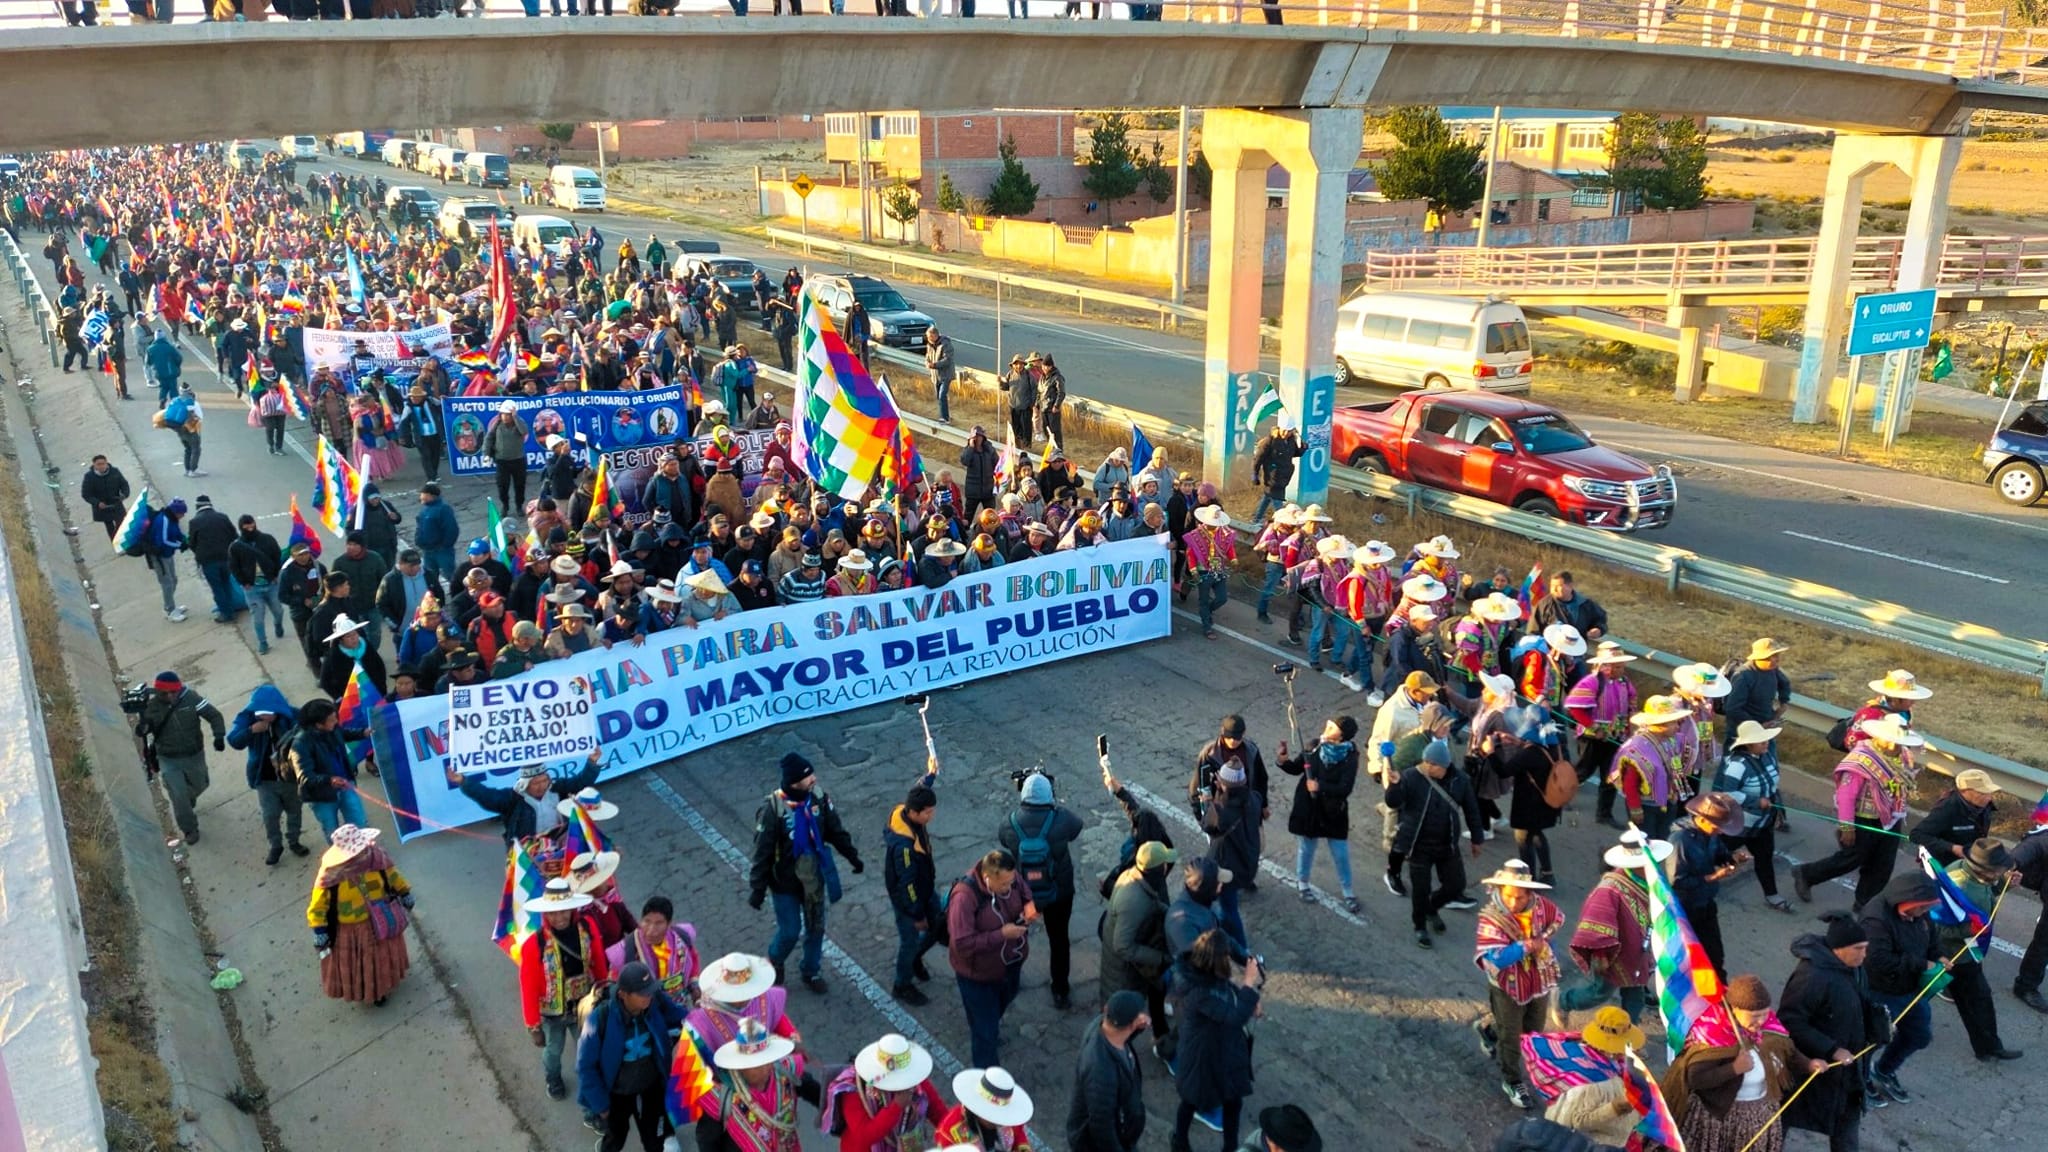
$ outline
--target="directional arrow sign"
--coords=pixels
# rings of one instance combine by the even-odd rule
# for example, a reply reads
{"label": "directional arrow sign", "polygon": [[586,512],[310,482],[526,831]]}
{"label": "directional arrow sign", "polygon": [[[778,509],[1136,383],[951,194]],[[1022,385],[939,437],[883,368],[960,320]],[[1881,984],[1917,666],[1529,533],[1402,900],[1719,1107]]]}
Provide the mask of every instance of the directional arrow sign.
{"label": "directional arrow sign", "polygon": [[1852,324],[1848,341],[1848,355],[1853,357],[1924,348],[1932,331],[1936,302],[1936,290],[1922,290],[1864,295],[1855,300],[1852,310]]}

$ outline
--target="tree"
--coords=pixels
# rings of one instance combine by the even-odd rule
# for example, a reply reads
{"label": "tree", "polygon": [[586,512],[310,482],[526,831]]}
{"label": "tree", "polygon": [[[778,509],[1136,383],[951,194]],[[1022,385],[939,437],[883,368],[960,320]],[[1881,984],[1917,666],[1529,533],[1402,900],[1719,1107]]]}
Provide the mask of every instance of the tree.
{"label": "tree", "polygon": [[1169,167],[1163,163],[1163,142],[1155,140],[1142,166],[1141,173],[1146,192],[1156,203],[1164,204],[1174,196],[1178,165]]}
{"label": "tree", "polygon": [[1647,112],[1621,113],[1610,128],[1607,148],[1609,165],[1603,185],[1622,195],[1624,211],[1644,207],[1661,211],[1697,207],[1706,197],[1705,169],[1707,161],[1706,140],[1694,119],[1683,117],[1662,121]]}
{"label": "tree", "polygon": [[1211,200],[1213,185],[1213,168],[1202,151],[1196,149],[1188,166],[1188,191],[1191,198],[1198,198],[1204,202]]}
{"label": "tree", "polygon": [[985,197],[989,214],[1000,216],[1021,216],[1029,214],[1034,209],[1040,188],[1017,159],[1014,136],[1006,136],[999,146],[1001,169]]}
{"label": "tree", "polygon": [[[915,190],[905,181],[900,178],[882,192],[882,204],[885,214],[907,229],[913,228],[921,212]],[[899,243],[905,242],[899,236]]]}
{"label": "tree", "polygon": [[1107,222],[1113,226],[1113,201],[1132,195],[1138,188],[1143,178],[1137,154],[1128,137],[1128,123],[1122,115],[1111,114],[1100,118],[1090,131],[1090,152],[1082,185],[1103,204]]}
{"label": "tree", "polygon": [[1462,212],[1475,205],[1484,193],[1483,152],[1478,144],[1456,139],[1433,106],[1401,106],[1374,120],[1376,127],[1393,135],[1398,144],[1370,168],[1380,191],[1387,200],[1426,200],[1431,208],[1441,212]]}
{"label": "tree", "polygon": [[936,206],[941,212],[957,213],[965,211],[967,206],[965,198],[958,190],[948,173],[941,173],[936,196]]}
{"label": "tree", "polygon": [[544,137],[560,145],[567,145],[573,137],[578,127],[576,123],[543,123],[538,126],[539,130]]}

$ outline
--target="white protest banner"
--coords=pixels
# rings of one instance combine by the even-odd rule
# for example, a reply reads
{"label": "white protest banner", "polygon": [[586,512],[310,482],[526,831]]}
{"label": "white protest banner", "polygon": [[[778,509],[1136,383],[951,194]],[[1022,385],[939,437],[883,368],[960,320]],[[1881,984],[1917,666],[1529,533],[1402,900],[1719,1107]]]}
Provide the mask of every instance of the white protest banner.
{"label": "white protest banner", "polygon": [[520,767],[525,764],[586,757],[598,747],[596,714],[587,680],[544,677],[465,686],[452,685],[447,694],[449,717],[447,767],[466,774]]}
{"label": "white protest banner", "polygon": [[455,348],[450,328],[444,323],[403,332],[353,331],[308,328],[303,331],[303,347],[308,373],[323,366],[339,371],[349,368],[358,342],[362,342],[369,356],[389,369],[391,362],[412,360],[422,357],[454,357]]}
{"label": "white protest banner", "polygon": [[[1167,636],[1171,625],[1170,550],[1163,535],[1064,551],[955,578],[942,588],[913,588],[752,610],[692,628],[676,627],[648,637],[644,645],[598,649],[543,665],[493,688],[521,686],[525,700],[543,699],[540,682],[566,698],[579,680],[588,686],[603,758],[602,778],[610,778],[787,721],[820,716]],[[483,819],[489,814],[445,777],[451,762],[449,699],[438,695],[380,707],[373,731],[385,784],[404,840]],[[511,787],[516,765],[465,777],[466,786]],[[565,754],[545,762],[570,771],[577,756]]]}

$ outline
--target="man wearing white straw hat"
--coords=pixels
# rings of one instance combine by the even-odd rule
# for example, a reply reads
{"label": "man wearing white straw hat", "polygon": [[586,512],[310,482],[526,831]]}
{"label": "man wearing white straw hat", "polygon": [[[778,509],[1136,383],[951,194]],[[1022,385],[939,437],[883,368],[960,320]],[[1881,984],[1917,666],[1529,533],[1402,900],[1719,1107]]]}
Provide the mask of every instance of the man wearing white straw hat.
{"label": "man wearing white straw hat", "polygon": [[1782,913],[1793,913],[1793,906],[1778,893],[1774,858],[1776,832],[1785,815],[1780,805],[1780,769],[1773,742],[1781,730],[1762,726],[1753,720],[1745,720],[1730,734],[1728,754],[1722,761],[1711,789],[1737,796],[1745,816],[1745,828],[1738,844],[1752,856],[1758,881],[1768,906]]}
{"label": "man wearing white straw hat", "polygon": [[1482,677],[1500,673],[1505,644],[1515,625],[1523,616],[1521,604],[1498,591],[1473,601],[1467,616],[1456,623],[1453,632],[1454,653],[1451,660],[1451,686],[1468,700],[1477,700],[1481,696]]}
{"label": "man wearing white straw hat", "polygon": [[893,1032],[860,1050],[851,1065],[841,1070],[826,1087],[821,1129],[840,1134],[839,1148],[868,1152],[931,1147],[934,1123],[946,1109],[942,1098],[930,1081],[933,1059],[923,1047]]}
{"label": "man wearing white straw hat", "polygon": [[938,1121],[934,1137],[942,1147],[963,1147],[981,1150],[1029,1148],[1030,1144],[1026,1127],[1035,1112],[1031,1097],[1004,1068],[967,1068],[953,1077],[952,1092],[959,1102]]}
{"label": "man wearing white straw hat", "polygon": [[1845,742],[1851,749],[1862,737],[1862,729],[1865,724],[1888,715],[1900,716],[1909,727],[1912,722],[1912,707],[1914,703],[1932,697],[1932,690],[1919,683],[1912,672],[1902,669],[1894,669],[1878,680],[1870,681],[1868,686],[1876,694],[1851,716]]}
{"label": "man wearing white straw hat", "polygon": [[754,1019],[741,1020],[738,1033],[714,1052],[713,1063],[718,1070],[713,1091],[699,1099],[695,1148],[717,1152],[798,1152],[801,1146],[797,1131],[797,1101],[801,1099],[816,1106],[822,1103],[821,1086],[808,1073],[799,1078],[791,1058],[795,1046],[789,1039],[775,1034]]}
{"label": "man wearing white straw hat", "polygon": [[1523,860],[1510,859],[1493,875],[1481,881],[1489,890],[1488,902],[1478,913],[1475,960],[1488,983],[1489,1017],[1473,1022],[1484,1049],[1499,1062],[1502,1092],[1516,1108],[1536,1108],[1537,1098],[1526,1085],[1521,1039],[1524,1034],[1544,1031],[1548,1027],[1560,972],[1550,940],[1565,926],[1562,912],[1555,903],[1541,894],[1552,887],[1536,880]]}
{"label": "man wearing white straw hat", "polygon": [[1596,1008],[1619,993],[1621,1005],[1632,1021],[1639,1020],[1649,998],[1648,991],[1655,969],[1648,932],[1650,917],[1645,869],[1653,859],[1660,868],[1673,852],[1669,842],[1648,840],[1638,829],[1628,829],[1604,855],[1605,872],[1582,904],[1577,923],[1568,945],[1572,958],[1589,975],[1589,983],[1566,990],[1559,1001],[1560,1010],[1567,1013]]}
{"label": "man wearing white straw hat", "polygon": [[1679,770],[1687,795],[1706,789],[1710,791],[1721,757],[1721,742],[1714,729],[1718,701],[1730,694],[1731,682],[1711,663],[1694,663],[1676,668],[1673,673],[1674,694],[1688,709],[1691,717],[1680,724],[1681,762]]}
{"label": "man wearing white straw hat", "polygon": [[1329,639],[1332,662],[1340,668],[1344,666],[1344,653],[1348,631],[1338,620],[1339,610],[1337,606],[1341,584],[1347,575],[1350,544],[1343,536],[1330,536],[1316,543],[1313,553],[1290,573],[1301,601],[1310,609],[1307,648],[1309,666],[1312,671],[1321,671],[1325,638]]}
{"label": "man wearing white straw hat", "polygon": [[562,1074],[562,1058],[569,1036],[578,1029],[580,1005],[589,990],[611,977],[600,927],[591,910],[594,901],[587,895],[574,892],[567,877],[548,880],[542,897],[526,901],[525,910],[543,914],[540,930],[521,952],[520,979],[522,1013],[534,1046],[542,1048],[542,1068],[549,1098],[563,1100],[568,1094]]}
{"label": "man wearing white straw hat", "polygon": [[1790,699],[1792,683],[1780,667],[1780,657],[1788,647],[1768,636],[1754,640],[1745,662],[1738,667],[1726,670],[1730,683],[1730,693],[1724,698],[1720,710],[1731,733],[1744,720],[1753,720],[1767,727],[1778,726]]}
{"label": "man wearing white straw hat", "polygon": [[1903,836],[1900,832],[1918,773],[1910,752],[1926,742],[1899,717],[1890,715],[1863,725],[1863,737],[1834,768],[1838,850],[1825,859],[1796,866],[1792,872],[1795,893],[1802,902],[1810,902],[1812,886],[1854,871],[1858,874],[1853,907],[1860,908],[1877,896],[1890,878]]}
{"label": "man wearing white straw hat", "polygon": [[1256,605],[1256,616],[1260,623],[1271,623],[1267,608],[1275,594],[1281,587],[1286,574],[1302,550],[1301,535],[1301,510],[1292,503],[1286,503],[1273,510],[1271,519],[1262,530],[1254,546],[1255,550],[1265,561],[1264,578]]}
{"label": "man wearing white straw hat", "polygon": [[1636,710],[1637,694],[1623,667],[1637,659],[1610,641],[1603,641],[1586,663],[1592,669],[1573,686],[1565,697],[1565,708],[1577,726],[1581,747],[1576,766],[1581,781],[1598,780],[1596,820],[1618,829],[1624,827],[1613,813],[1617,792],[1609,777],[1609,768],[1629,729],[1628,719]]}
{"label": "man wearing white straw hat", "polygon": [[1631,819],[1652,839],[1667,839],[1681,802],[1679,773],[1683,762],[1683,743],[1679,729],[1692,715],[1676,697],[1661,695],[1649,698],[1629,722],[1634,731],[1619,747],[1608,775]]}
{"label": "man wearing white straw hat", "polygon": [[1215,639],[1213,616],[1228,600],[1229,575],[1236,559],[1235,539],[1228,512],[1219,505],[1206,505],[1194,511],[1195,527],[1184,536],[1190,574],[1197,584],[1197,601],[1204,638]]}

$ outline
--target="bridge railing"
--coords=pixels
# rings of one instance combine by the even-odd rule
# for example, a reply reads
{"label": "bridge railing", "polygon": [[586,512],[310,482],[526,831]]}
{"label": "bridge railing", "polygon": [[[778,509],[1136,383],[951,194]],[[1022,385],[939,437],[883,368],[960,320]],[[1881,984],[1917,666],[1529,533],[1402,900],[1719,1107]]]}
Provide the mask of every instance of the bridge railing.
{"label": "bridge railing", "polygon": [[[1578,290],[1590,293],[1653,290],[1674,292],[1750,288],[1806,288],[1814,273],[1817,240],[1806,237],[1646,245],[1481,249],[1465,246],[1367,253],[1364,284],[1380,291],[1426,286],[1433,289],[1470,287],[1475,290]],[[1938,282],[1944,288],[1984,291],[2048,287],[2048,237],[1952,236],[1945,241]],[[1859,237],[1851,261],[1850,280],[1858,286],[1886,287],[1896,282],[1902,259],[1902,240],[1895,236]]]}
{"label": "bridge railing", "polygon": [[[2022,82],[2048,82],[2048,31],[1972,25],[1962,0],[1597,0],[1276,0],[1192,0],[1155,5],[1164,20],[1257,25],[1267,24],[1615,40],[1810,57],[1971,77],[1997,76]],[[211,8],[283,18],[277,0],[156,0],[168,4],[179,24],[199,19]],[[0,0],[0,28],[62,24],[65,6],[51,0]],[[509,19],[528,15],[523,0],[417,0],[420,6]],[[910,12],[933,17],[957,17],[961,0],[909,0]],[[678,14],[731,14],[731,6],[720,0],[674,0]],[[128,22],[126,0],[101,0],[97,7],[100,23]],[[750,0],[750,18],[773,18],[773,0]],[[869,15],[870,0],[846,0],[846,15]],[[1066,7],[1055,0],[1035,0],[1043,16],[1056,16]],[[550,19],[565,0],[541,0],[535,10]],[[831,16],[828,0],[810,0],[808,16]],[[1001,18],[991,0],[981,0],[980,18]],[[628,15],[632,0],[613,0],[613,11]],[[1116,4],[1101,4],[1114,17]]]}

